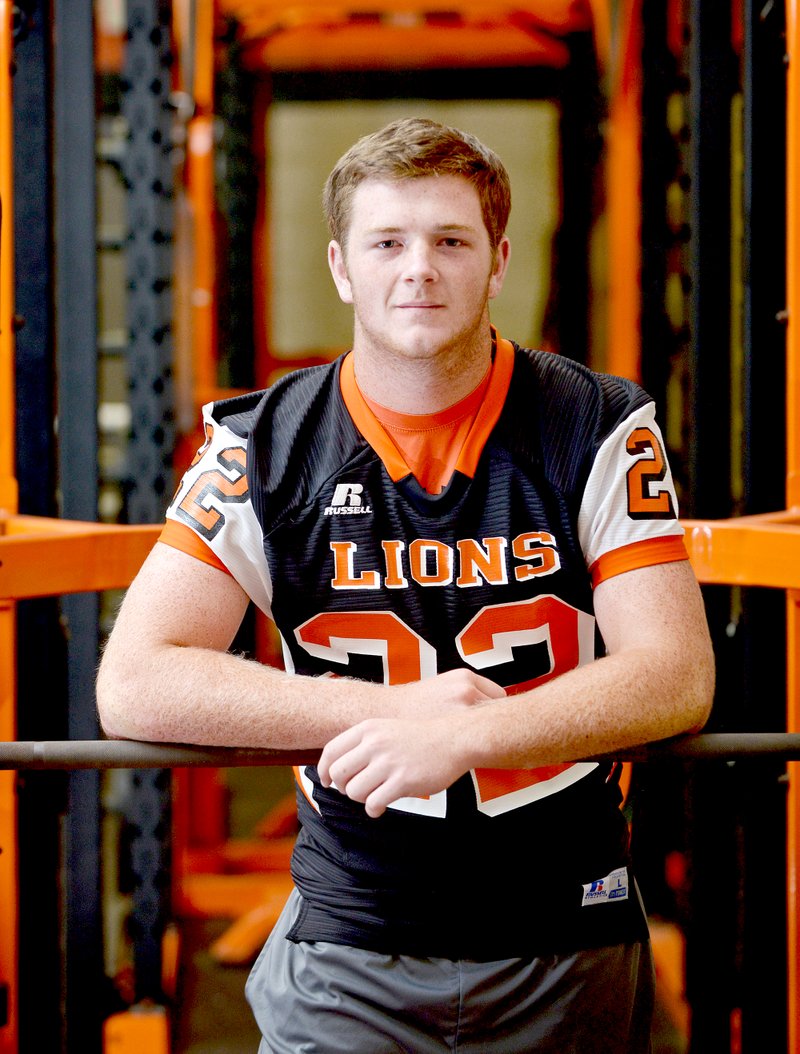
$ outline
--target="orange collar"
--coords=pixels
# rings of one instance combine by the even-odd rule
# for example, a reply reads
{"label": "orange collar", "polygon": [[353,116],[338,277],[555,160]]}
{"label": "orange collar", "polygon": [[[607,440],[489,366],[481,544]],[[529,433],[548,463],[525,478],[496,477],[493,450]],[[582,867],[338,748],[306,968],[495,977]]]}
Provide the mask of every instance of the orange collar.
{"label": "orange collar", "polygon": [[[501,413],[509,387],[514,364],[514,352],[512,342],[498,337],[494,362],[484,398],[454,468],[469,478],[473,477],[484,446]],[[353,356],[351,351],[343,360],[340,373],[340,387],[345,404],[355,425],[369,444],[380,457],[391,479],[396,482],[411,474],[411,470],[384,428],[366,402],[356,382]]]}

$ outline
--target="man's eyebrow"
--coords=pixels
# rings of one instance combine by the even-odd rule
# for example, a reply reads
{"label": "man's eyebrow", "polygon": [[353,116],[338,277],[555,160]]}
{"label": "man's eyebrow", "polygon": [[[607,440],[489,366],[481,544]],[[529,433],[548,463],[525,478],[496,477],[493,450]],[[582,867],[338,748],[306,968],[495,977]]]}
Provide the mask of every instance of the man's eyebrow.
{"label": "man's eyebrow", "polygon": [[[457,232],[470,233],[475,233],[477,229],[473,225],[465,224],[451,223],[453,224],[437,224],[431,228],[434,233],[453,233]],[[373,236],[383,234],[397,234],[405,232],[406,228],[399,226],[385,226],[378,226],[365,230],[366,236]]]}
{"label": "man's eyebrow", "polygon": [[478,229],[468,224],[454,224],[441,224],[434,229],[441,233],[453,232],[462,232],[473,233]]}

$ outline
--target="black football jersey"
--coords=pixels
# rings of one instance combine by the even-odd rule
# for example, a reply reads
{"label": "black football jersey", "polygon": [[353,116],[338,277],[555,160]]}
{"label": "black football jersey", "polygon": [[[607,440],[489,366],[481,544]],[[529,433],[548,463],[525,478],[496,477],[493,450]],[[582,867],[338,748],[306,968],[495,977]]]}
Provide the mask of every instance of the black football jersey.
{"label": "black football jersey", "polygon": [[[171,504],[163,540],[227,570],[276,623],[288,672],[400,684],[465,665],[496,681],[510,694],[530,689],[603,653],[593,614],[593,587],[605,577],[650,564],[686,558],[670,474],[649,396],[629,381],[597,374],[574,362],[498,340],[486,396],[447,487],[435,496],[423,490],[357,390],[351,354],[327,366],[291,373],[270,389],[205,407],[206,440]],[[583,762],[530,770],[475,770],[432,797],[399,799],[377,820],[333,787],[322,788],[313,765],[297,771],[300,829],[292,873],[304,903],[292,939],[327,940],[397,953],[490,959],[636,939],[646,932],[630,866],[615,765]]]}

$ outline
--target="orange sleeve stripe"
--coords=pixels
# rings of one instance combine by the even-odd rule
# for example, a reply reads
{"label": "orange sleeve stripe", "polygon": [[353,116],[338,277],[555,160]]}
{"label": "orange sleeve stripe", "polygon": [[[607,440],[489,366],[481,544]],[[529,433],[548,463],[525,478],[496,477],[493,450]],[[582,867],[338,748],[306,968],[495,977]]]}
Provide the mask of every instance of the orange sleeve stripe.
{"label": "orange sleeve stripe", "polygon": [[209,547],[188,527],[171,519],[167,519],[159,537],[160,541],[230,575],[229,570]]}
{"label": "orange sleeve stripe", "polygon": [[682,535],[671,535],[632,543],[611,551],[600,557],[590,568],[593,589],[607,579],[634,569],[664,563],[688,560],[688,554]]}

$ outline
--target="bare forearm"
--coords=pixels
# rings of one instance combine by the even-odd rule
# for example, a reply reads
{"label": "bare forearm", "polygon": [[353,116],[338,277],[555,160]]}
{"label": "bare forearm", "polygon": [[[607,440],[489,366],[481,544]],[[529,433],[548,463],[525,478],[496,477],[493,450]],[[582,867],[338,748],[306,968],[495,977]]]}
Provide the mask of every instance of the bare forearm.
{"label": "bare forearm", "polygon": [[668,737],[699,728],[707,719],[713,683],[713,666],[702,654],[677,668],[673,658],[661,661],[650,649],[609,656],[568,673],[528,693],[483,706],[465,714],[458,735],[471,767],[532,767],[581,759]]}
{"label": "bare forearm", "polygon": [[469,766],[530,767],[580,759],[702,728],[709,715],[714,688],[714,660],[700,592],[687,562],[624,574],[602,585],[595,593],[596,610],[609,655],[573,670],[533,690],[471,714],[461,733],[472,738],[467,747],[479,759]]}
{"label": "bare forearm", "polygon": [[377,687],[355,682],[338,682],[327,678],[293,677],[272,667],[228,653],[196,647],[163,646],[144,655],[120,655],[112,641],[101,665],[97,686],[99,712],[105,732],[114,737],[170,742],[187,742],[221,746],[252,746],[286,750],[321,747],[334,735],[359,720],[379,714]]}
{"label": "bare forearm", "polygon": [[252,746],[283,750],[320,748],[346,729],[371,718],[400,718],[414,723],[464,709],[504,695],[503,689],[470,670],[454,670],[423,682],[392,687],[344,678],[297,676],[222,651],[196,646],[161,645],[134,649],[129,637],[111,637],[102,663],[97,684],[100,713],[104,729],[110,736],[153,741],[198,743],[220,746]]}
{"label": "bare forearm", "polygon": [[98,706],[104,730],[113,737],[222,746],[253,746],[285,750],[321,747],[331,737],[358,720],[374,715],[382,699],[375,686],[324,678],[292,677],[274,668],[228,652],[248,604],[247,596],[230,576],[165,545],[157,544],[126,595],[104,653],[97,681]]}

